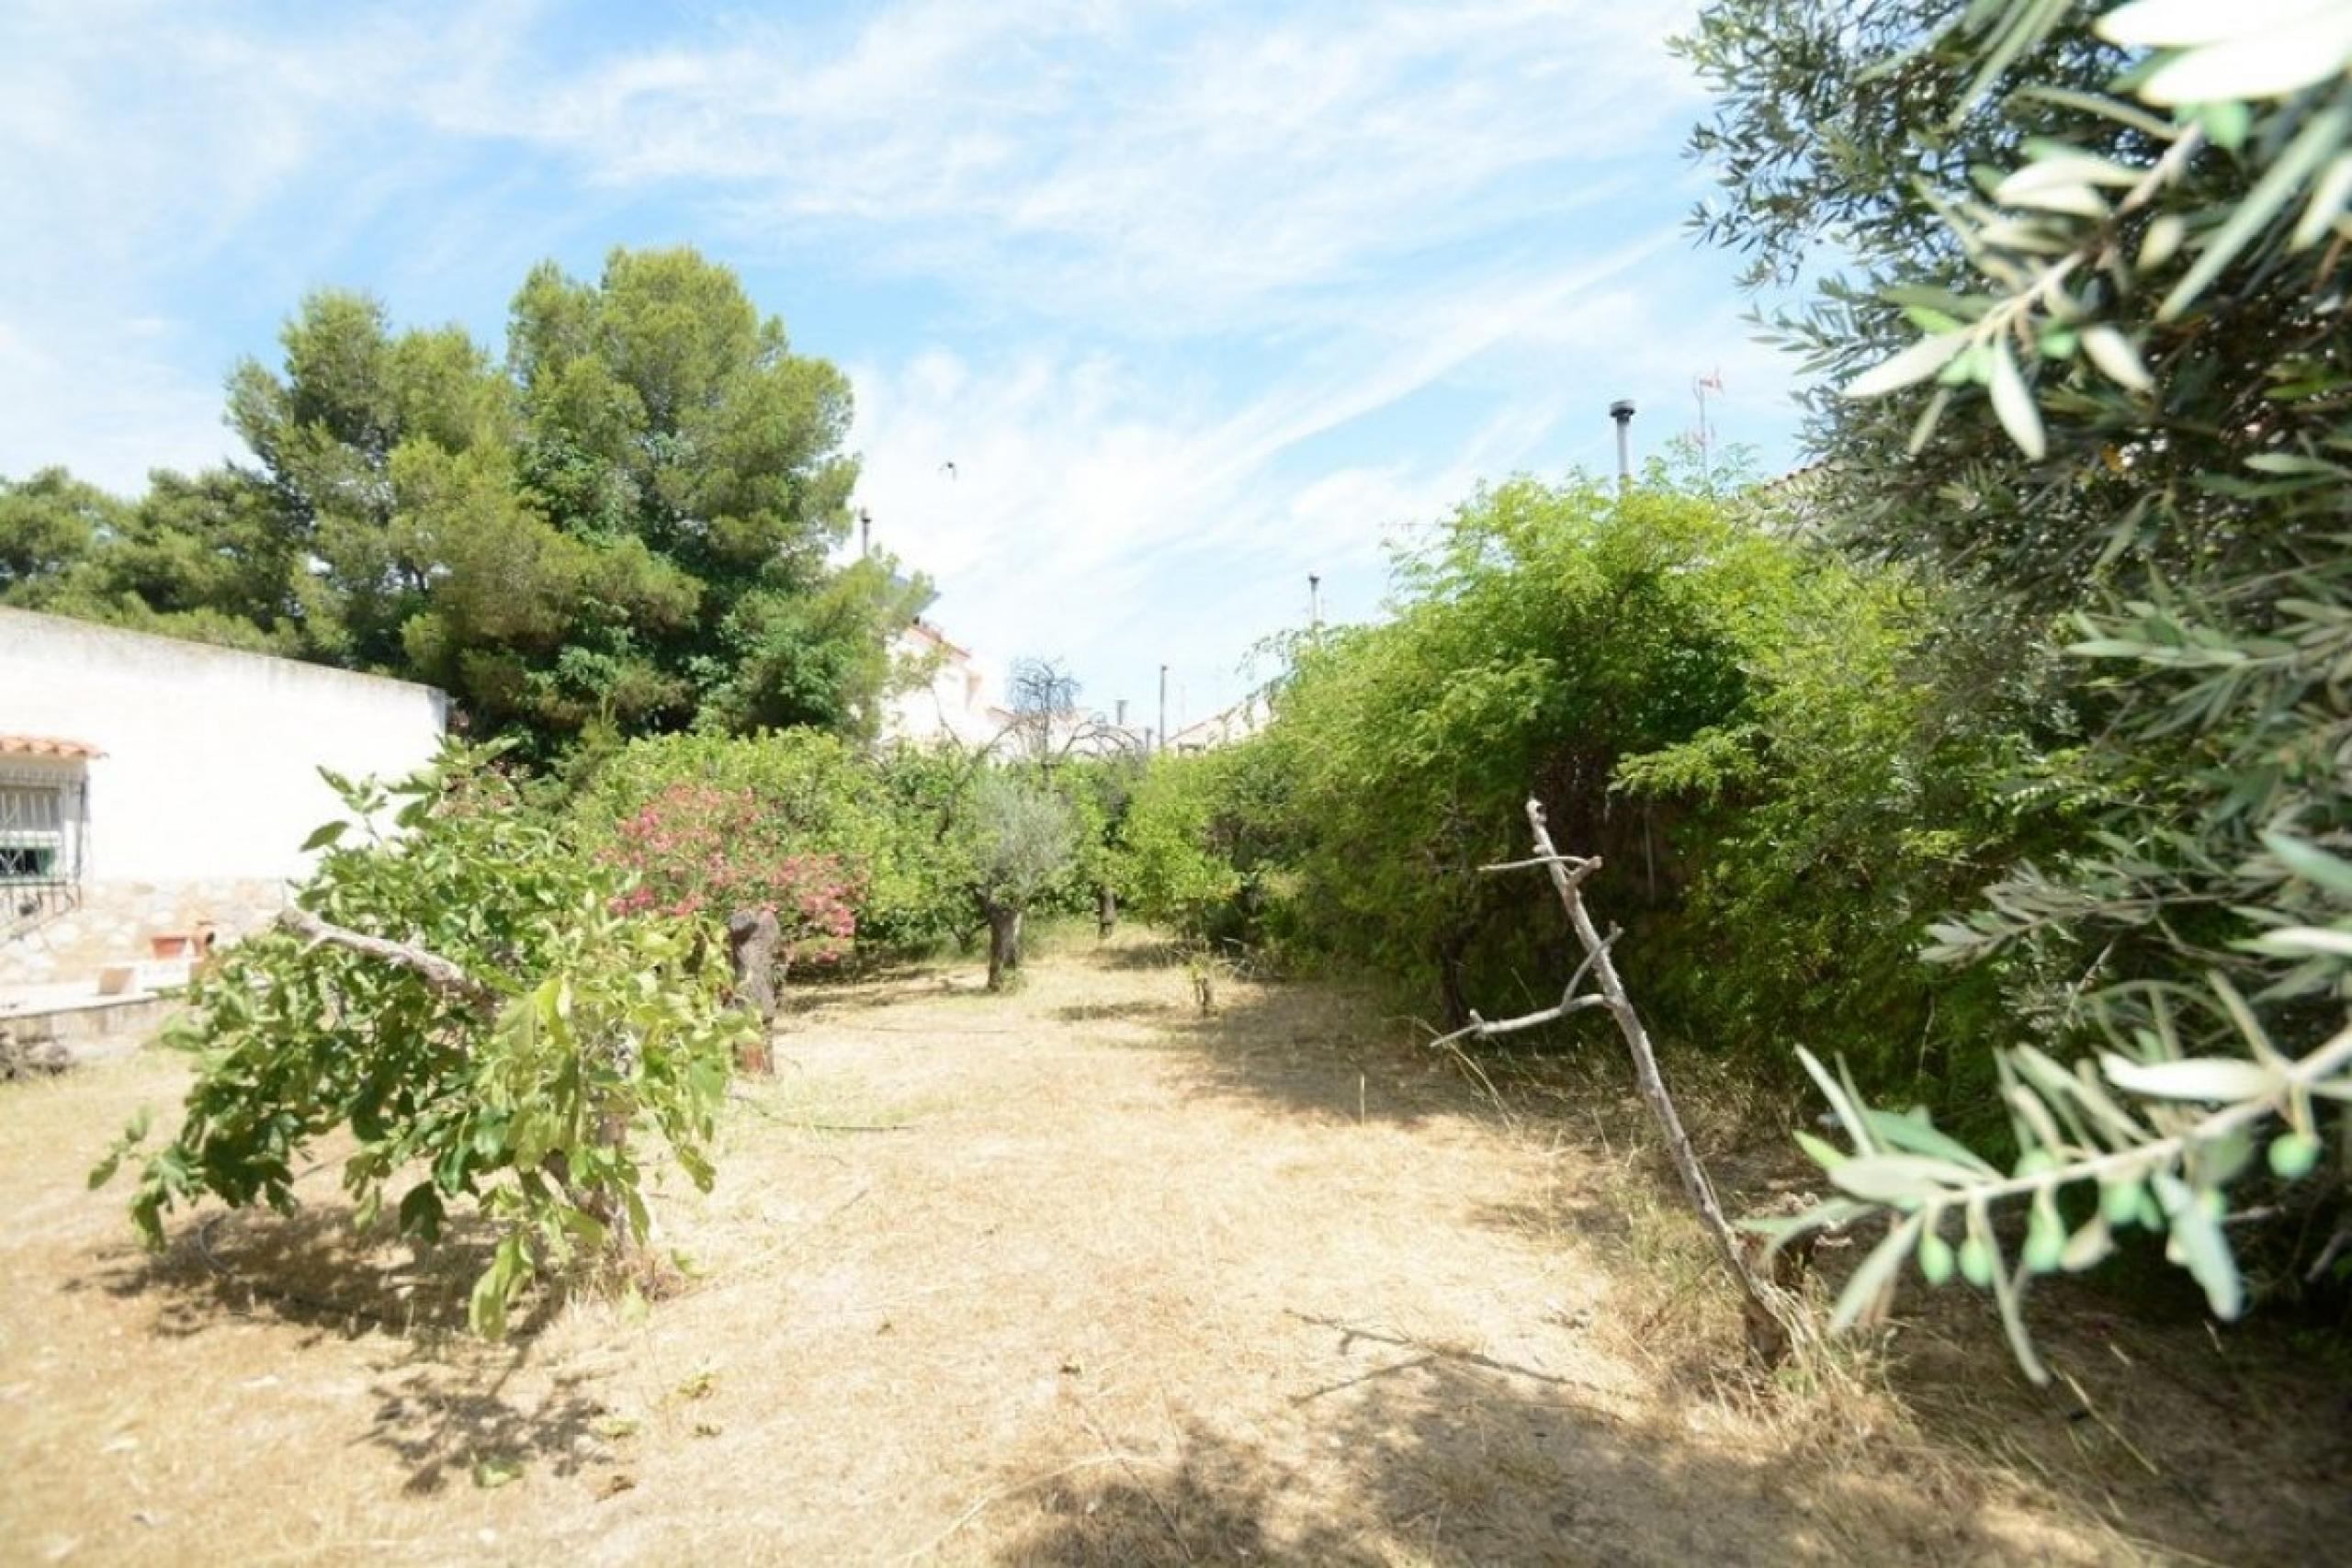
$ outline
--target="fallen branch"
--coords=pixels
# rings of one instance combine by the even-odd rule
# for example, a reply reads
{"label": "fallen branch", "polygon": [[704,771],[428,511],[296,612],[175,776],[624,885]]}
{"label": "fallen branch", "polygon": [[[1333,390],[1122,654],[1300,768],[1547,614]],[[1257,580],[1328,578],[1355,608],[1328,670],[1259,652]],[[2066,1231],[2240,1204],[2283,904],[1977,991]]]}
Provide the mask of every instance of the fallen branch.
{"label": "fallen branch", "polygon": [[1431,1046],[1445,1046],[1465,1037],[1484,1038],[1521,1032],[1562,1020],[1572,1013],[1594,1007],[1606,1005],[1605,998],[1589,995],[1581,997],[1568,996],[1557,1006],[1536,1012],[1497,1021],[1486,1021],[1476,1009],[1469,1011],[1470,1022],[1466,1027],[1431,1041]]}
{"label": "fallen branch", "polygon": [[[1431,1041],[1432,1046],[1446,1046],[1464,1037],[1481,1038],[1521,1032],[1562,1020],[1577,1011],[1609,1004],[1605,996],[1578,994],[1586,976],[1623,933],[1614,926],[1596,949],[1591,949],[1571,976],[1559,1003],[1549,1009],[1500,1021],[1486,1021],[1475,1009],[1470,1011],[1470,1025]],[[1563,857],[1540,857],[1533,859],[1479,868],[1490,872],[1563,863]],[[1568,861],[1565,863],[1583,869],[1571,874],[1571,889],[1589,871],[1598,868],[1599,861]]]}
{"label": "fallen branch", "polygon": [[435,990],[494,1010],[503,1004],[504,998],[493,988],[473,977],[456,963],[424,949],[333,925],[306,909],[292,906],[280,912],[277,924],[314,943],[335,945],[412,970]]}
{"label": "fallen branch", "polygon": [[[1603,938],[1584,905],[1579,886],[1602,864],[1599,858],[1562,855],[1554,845],[1541,802],[1531,797],[1524,806],[1537,854],[1530,858],[1480,868],[1489,872],[1544,867],[1549,875],[1586,956],[1570,977],[1560,1004],[1535,1013],[1488,1022],[1473,1011],[1471,1026],[1434,1042],[1444,1045],[1465,1036],[1482,1038],[1530,1029],[1597,1006],[1613,1017],[1633,1057],[1638,1089],[1664,1134],[1668,1155],[1688,1198],[1726,1269],[1744,1294],[1749,1348],[1767,1364],[1781,1359],[1803,1327],[1803,1317],[1786,1292],[1757,1272],[1738,1233],[1730,1224],[1663,1082],[1654,1047],[1614,966],[1610,951],[1621,933],[1614,929]],[[1589,973],[1598,991],[1578,994]]]}

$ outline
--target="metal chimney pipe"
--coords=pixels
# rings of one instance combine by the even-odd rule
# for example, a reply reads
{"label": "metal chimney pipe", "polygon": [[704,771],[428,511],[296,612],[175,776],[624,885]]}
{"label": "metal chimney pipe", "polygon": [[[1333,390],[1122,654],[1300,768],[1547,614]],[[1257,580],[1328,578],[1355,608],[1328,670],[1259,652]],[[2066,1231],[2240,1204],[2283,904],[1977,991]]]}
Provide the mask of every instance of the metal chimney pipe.
{"label": "metal chimney pipe", "polygon": [[1159,750],[1163,752],[1167,750],[1168,741],[1167,711],[1169,666],[1163,662],[1159,667]]}
{"label": "metal chimney pipe", "polygon": [[858,512],[860,540],[860,558],[865,558],[871,556],[871,518],[870,510],[862,507]]}
{"label": "metal chimney pipe", "polygon": [[1121,697],[1115,703],[1115,727],[1124,729],[1126,726],[1128,700]]}
{"label": "metal chimney pipe", "polygon": [[1635,412],[1635,405],[1631,400],[1620,399],[1610,405],[1609,413],[1615,424],[1619,478],[1622,488],[1631,488],[1632,473],[1630,449],[1630,425]]}
{"label": "metal chimney pipe", "polygon": [[1321,621],[1319,589],[1319,574],[1312,573],[1307,575],[1310,591],[1310,620],[1311,629],[1319,635]]}

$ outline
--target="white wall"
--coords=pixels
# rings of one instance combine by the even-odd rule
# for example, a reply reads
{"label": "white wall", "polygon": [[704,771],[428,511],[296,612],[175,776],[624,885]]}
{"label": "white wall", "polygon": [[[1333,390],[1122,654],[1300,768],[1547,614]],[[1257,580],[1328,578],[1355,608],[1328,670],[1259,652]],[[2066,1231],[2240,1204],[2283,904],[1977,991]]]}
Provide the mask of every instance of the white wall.
{"label": "white wall", "polygon": [[432,758],[445,728],[447,699],[432,687],[0,608],[0,732],[87,741],[105,754],[88,763],[86,885],[288,877],[305,869],[300,844],[314,827],[342,813],[316,770],[322,764],[351,777],[403,775]]}

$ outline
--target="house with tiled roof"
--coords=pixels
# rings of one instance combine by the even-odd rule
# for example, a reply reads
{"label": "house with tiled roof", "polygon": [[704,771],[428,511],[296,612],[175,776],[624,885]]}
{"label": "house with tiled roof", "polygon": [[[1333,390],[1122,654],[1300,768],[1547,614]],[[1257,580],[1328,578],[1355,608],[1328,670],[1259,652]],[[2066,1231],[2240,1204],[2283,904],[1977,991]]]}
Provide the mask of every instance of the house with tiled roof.
{"label": "house with tiled roof", "polygon": [[432,760],[445,729],[446,698],[424,685],[14,609],[0,608],[0,1021],[30,987],[49,995],[109,985],[115,992],[169,977],[214,938],[228,939],[274,917],[313,857],[302,846],[313,829],[342,813],[321,768],[351,777],[403,775]]}

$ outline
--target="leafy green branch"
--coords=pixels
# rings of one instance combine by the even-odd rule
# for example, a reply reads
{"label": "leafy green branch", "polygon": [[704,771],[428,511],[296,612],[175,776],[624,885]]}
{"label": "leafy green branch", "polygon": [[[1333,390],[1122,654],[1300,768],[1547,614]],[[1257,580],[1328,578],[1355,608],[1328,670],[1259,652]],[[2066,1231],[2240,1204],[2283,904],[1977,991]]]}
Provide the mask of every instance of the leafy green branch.
{"label": "leafy green branch", "polygon": [[[1931,438],[1957,387],[1984,386],[1997,422],[2029,460],[2043,459],[2048,445],[2041,410],[2020,363],[2081,357],[2129,394],[2154,395],[2157,382],[2120,317],[2119,307],[2178,262],[2187,262],[2154,312],[2156,324],[2176,322],[2301,199],[2303,206],[2281,248],[2294,255],[2348,231],[2345,209],[2352,198],[2352,34],[2338,6],[2230,8],[2138,0],[2103,17],[2097,30],[2111,43],[2154,51],[2123,81],[2145,103],[2179,111],[2170,123],[2107,96],[2041,89],[2043,98],[2123,126],[2160,154],[2098,153],[2048,137],[2026,139],[2027,162],[1998,178],[1982,174],[1985,200],[1921,192],[1951,230],[1991,293],[1898,288],[1887,296],[1925,335],[1847,382],[1848,398],[1877,399],[1934,378],[1939,385],[1912,429],[1915,454]],[[2260,173],[2248,190],[2223,204],[2188,199],[2184,210],[2162,210],[2206,151],[2255,159]],[[2066,6],[2035,4],[1975,7],[2002,17],[1984,70],[1994,74],[2060,24]],[[2248,100],[2298,98],[2258,118]]]}
{"label": "leafy green branch", "polygon": [[[2279,1054],[2237,993],[2217,978],[2215,991],[2254,1050],[2251,1058],[2177,1055],[2177,1040],[2143,1032],[2138,1059],[2112,1052],[2069,1067],[2029,1045],[2001,1056],[2002,1090],[2023,1153],[2006,1174],[1920,1113],[1900,1114],[1868,1106],[1844,1074],[1833,1076],[1809,1053],[1799,1053],[1852,1145],[1845,1151],[1804,1133],[1799,1140],[1844,1195],[1768,1228],[1778,1240],[1887,1211],[1897,1217],[1849,1279],[1834,1311],[1832,1331],[1849,1326],[1882,1305],[1908,1258],[1930,1285],[1959,1277],[1994,1293],[2019,1365],[2039,1383],[2048,1379],[2023,1324],[2020,1299],[2032,1275],[2087,1269],[2113,1251],[2115,1231],[2134,1225],[2167,1235],[2166,1257],[2196,1279],[2217,1317],[2235,1318],[2245,1306],[2245,1288],[2224,1231],[2227,1185],[2248,1170],[2262,1142],[2272,1174],[2288,1182],[2311,1175],[2324,1152],[2314,1100],[2352,1100],[2352,1026],[2300,1058]],[[1996,1206],[2021,1201],[2028,1205],[2027,1229],[2013,1269],[1995,1227]],[[2070,1223],[2063,1198],[2086,1184],[2098,1190],[2097,1206]],[[1955,1214],[1962,1229],[1957,1249],[1944,1233]]]}
{"label": "leafy green branch", "polygon": [[[474,1287],[468,1315],[478,1333],[502,1335],[514,1302],[530,1283],[627,1258],[649,1233],[645,1134],[654,1134],[696,1186],[713,1179],[707,1152],[742,1016],[723,1007],[723,972],[706,933],[677,919],[618,912],[625,882],[521,804],[481,751],[453,747],[434,768],[389,786],[329,778],[351,816],[312,835],[320,866],[279,926],[242,941],[196,981],[173,1042],[197,1057],[197,1076],[170,1143],[141,1160],[131,1216],[151,1245],[162,1246],[168,1213],[209,1195],[233,1207],[294,1208],[298,1164],[318,1138],[343,1130],[355,1145],[342,1163],[343,1185],[363,1230],[388,1215],[398,1235],[427,1247],[441,1239],[454,1205],[471,1205],[494,1230],[492,1261]],[[144,1139],[143,1115],[100,1159],[92,1185],[107,1180]],[[373,818],[395,801],[397,832],[379,833]]]}

